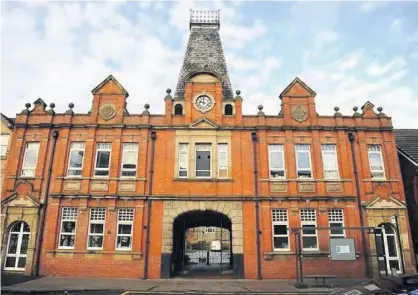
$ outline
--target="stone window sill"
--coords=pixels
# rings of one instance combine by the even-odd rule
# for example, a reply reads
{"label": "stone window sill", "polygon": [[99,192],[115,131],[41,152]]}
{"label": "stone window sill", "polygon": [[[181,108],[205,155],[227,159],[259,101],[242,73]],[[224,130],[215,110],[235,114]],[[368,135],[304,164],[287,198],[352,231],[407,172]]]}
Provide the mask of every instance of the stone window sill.
{"label": "stone window sill", "polygon": [[173,181],[184,182],[231,182],[234,180],[231,178],[227,178],[223,179],[219,178],[174,178]]}
{"label": "stone window sill", "polygon": [[295,178],[289,179],[272,179],[264,178],[259,180],[262,182],[303,182],[301,183],[310,182],[330,182],[335,183],[350,182],[353,180],[349,179],[334,179],[336,180],[329,179],[299,179]]}

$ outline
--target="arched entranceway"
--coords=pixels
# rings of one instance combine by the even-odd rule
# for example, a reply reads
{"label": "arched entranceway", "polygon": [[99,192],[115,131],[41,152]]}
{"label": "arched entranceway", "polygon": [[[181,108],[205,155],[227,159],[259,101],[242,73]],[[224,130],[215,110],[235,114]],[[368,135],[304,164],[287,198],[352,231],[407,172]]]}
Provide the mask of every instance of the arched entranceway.
{"label": "arched entranceway", "polygon": [[402,273],[402,265],[400,255],[399,241],[398,240],[396,230],[391,223],[382,223],[375,229],[376,241],[376,248],[379,260],[379,272],[382,274],[392,274],[392,270],[395,270],[397,274]]}
{"label": "arched entranceway", "polygon": [[9,229],[5,259],[4,270],[11,270],[24,271],[25,269],[28,251],[29,242],[30,234],[30,227],[26,222],[22,221],[17,221],[12,223]]}
{"label": "arched entranceway", "polygon": [[213,211],[204,211],[197,210],[184,213],[176,217],[173,226],[173,238],[172,265],[171,276],[196,277],[233,277],[232,266],[233,262],[232,247],[232,224],[230,219],[224,214]]}

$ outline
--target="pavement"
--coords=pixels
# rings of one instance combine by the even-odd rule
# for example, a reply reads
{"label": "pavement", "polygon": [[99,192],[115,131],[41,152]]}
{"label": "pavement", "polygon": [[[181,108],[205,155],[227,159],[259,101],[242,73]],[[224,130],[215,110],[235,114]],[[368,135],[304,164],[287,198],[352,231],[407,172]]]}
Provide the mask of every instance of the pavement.
{"label": "pavement", "polygon": [[[315,288],[298,289],[294,286],[295,280],[247,280],[215,279],[184,279],[178,278],[162,280],[120,279],[109,278],[61,277],[50,276],[40,277],[32,277],[2,273],[1,281],[2,289],[2,294],[49,294],[53,293],[72,294],[81,294],[86,295],[93,294],[97,295],[106,294],[171,294],[175,295],[184,294],[289,294],[326,294],[334,289],[328,288]],[[333,279],[329,282],[335,287],[354,284],[364,281],[359,279]],[[314,283],[307,280],[308,285]]]}

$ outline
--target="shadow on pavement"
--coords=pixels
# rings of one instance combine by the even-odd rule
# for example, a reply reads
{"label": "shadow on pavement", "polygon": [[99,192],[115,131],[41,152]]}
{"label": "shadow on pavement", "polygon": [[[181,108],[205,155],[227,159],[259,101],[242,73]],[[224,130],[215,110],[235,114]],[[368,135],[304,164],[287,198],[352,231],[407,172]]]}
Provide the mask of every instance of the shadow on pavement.
{"label": "shadow on pavement", "polygon": [[28,276],[19,273],[15,273],[3,272],[2,270],[1,275],[1,286],[10,286],[28,281],[29,281],[40,278],[42,277]]}

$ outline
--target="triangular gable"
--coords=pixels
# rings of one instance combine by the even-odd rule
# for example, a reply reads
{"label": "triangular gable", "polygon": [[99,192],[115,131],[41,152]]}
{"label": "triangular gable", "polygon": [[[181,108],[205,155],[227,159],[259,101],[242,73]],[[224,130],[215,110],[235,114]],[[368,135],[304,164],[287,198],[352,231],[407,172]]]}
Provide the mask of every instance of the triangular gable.
{"label": "triangular gable", "polygon": [[33,104],[34,104],[34,108],[30,111],[29,112],[29,113],[34,114],[42,114],[46,113],[46,109],[47,105],[42,98],[38,98]]}
{"label": "triangular gable", "polygon": [[315,97],[316,93],[300,79],[297,76],[282,92],[279,97],[281,98],[285,96],[294,97]]}
{"label": "triangular gable", "polygon": [[2,206],[13,207],[23,207],[36,208],[40,207],[40,203],[35,199],[28,195],[21,195],[15,194],[7,198],[2,201]]}
{"label": "triangular gable", "polygon": [[380,197],[376,197],[376,198],[366,203],[362,206],[366,209],[406,209],[406,204],[403,202],[395,198],[390,196],[389,199],[385,199]]}
{"label": "triangular gable", "polygon": [[208,128],[212,129],[220,127],[215,123],[206,118],[201,118],[197,120],[188,126],[191,128]]}
{"label": "triangular gable", "polygon": [[374,104],[369,101],[368,101],[361,107],[362,111],[362,116],[365,117],[377,117],[376,112],[375,114],[373,107],[374,109]]}
{"label": "triangular gable", "polygon": [[[91,91],[93,95],[98,94],[103,92],[100,91],[104,90],[105,87],[109,89],[112,94],[123,94],[126,99],[129,95],[128,93],[123,87],[113,76],[114,75],[110,75],[98,85]],[[117,90],[117,92],[114,91]]]}

